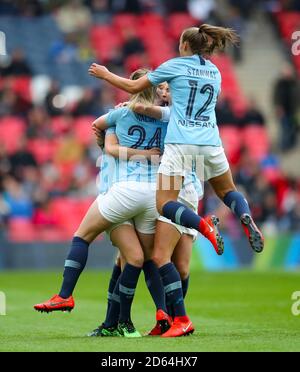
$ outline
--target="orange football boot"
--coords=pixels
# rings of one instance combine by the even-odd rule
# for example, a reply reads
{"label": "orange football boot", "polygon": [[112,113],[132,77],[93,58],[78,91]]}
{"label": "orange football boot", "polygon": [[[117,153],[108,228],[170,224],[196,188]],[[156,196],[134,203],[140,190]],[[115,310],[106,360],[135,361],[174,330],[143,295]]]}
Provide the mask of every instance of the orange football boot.
{"label": "orange football boot", "polygon": [[63,298],[58,295],[54,295],[51,299],[40,304],[38,304],[34,305],[34,309],[41,312],[46,312],[48,313],[54,311],[69,311],[69,312],[73,309],[75,305],[73,297],[71,296],[66,299]]}
{"label": "orange football boot", "polygon": [[164,333],[160,336],[165,338],[170,337],[175,337],[186,336],[192,334],[194,331],[194,327],[188,316],[182,316],[178,317],[175,317],[172,325],[167,332]]}
{"label": "orange football boot", "polygon": [[218,255],[222,255],[224,251],[224,242],[222,237],[218,229],[219,221],[217,217],[213,215],[209,215],[201,219],[199,229],[200,227],[199,232],[207,238],[212,244],[215,250]]}
{"label": "orange football boot", "polygon": [[164,333],[171,327],[172,323],[172,319],[167,313],[160,309],[156,311],[156,320],[157,322],[155,326],[148,334],[150,336],[158,336],[163,334]]}

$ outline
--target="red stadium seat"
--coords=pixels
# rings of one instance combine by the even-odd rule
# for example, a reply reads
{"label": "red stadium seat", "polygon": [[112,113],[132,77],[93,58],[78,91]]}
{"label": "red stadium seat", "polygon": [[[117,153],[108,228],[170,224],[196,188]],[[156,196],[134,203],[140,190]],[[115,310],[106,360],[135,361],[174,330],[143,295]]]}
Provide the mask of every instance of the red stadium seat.
{"label": "red stadium seat", "polygon": [[66,131],[71,128],[72,128],[73,123],[73,119],[72,122],[70,119],[70,121],[63,116],[56,116],[51,119],[51,129],[53,130],[54,134],[58,136],[63,134]]}
{"label": "red stadium seat", "polygon": [[60,181],[58,187],[62,190],[68,191],[69,188],[73,177],[75,166],[76,168],[76,162],[58,163],[57,161],[56,166],[60,175]]}
{"label": "red stadium seat", "polygon": [[27,76],[8,76],[10,77],[5,77],[0,79],[0,89],[2,89],[4,85],[10,86],[12,90],[26,101],[30,102],[32,101],[31,92],[31,77]]}
{"label": "red stadium seat", "polygon": [[92,129],[92,124],[93,122],[96,118],[92,116],[82,116],[75,120],[74,125],[74,129],[75,137],[77,138],[78,142],[84,145],[88,145],[92,143],[94,140],[94,135]]}
{"label": "red stadium seat", "polygon": [[31,78],[27,76],[19,76],[21,77],[16,77],[14,78],[13,87],[14,91],[24,98],[26,100],[30,102],[31,102],[32,99],[31,94]]}
{"label": "red stadium seat", "polygon": [[230,163],[235,164],[238,162],[240,156],[242,135],[240,129],[237,128],[233,126],[222,126],[224,127],[220,127],[220,134],[223,145],[226,152],[226,154]]}
{"label": "red stadium seat", "polygon": [[126,29],[130,28],[128,29],[136,30],[138,22],[138,18],[136,15],[128,13],[123,13],[125,14],[119,14],[114,16],[113,21],[113,30],[121,35],[122,34],[122,30]]}
{"label": "red stadium seat", "polygon": [[179,13],[175,13],[170,15],[169,18],[169,25],[167,28],[171,37],[177,41],[178,41],[180,36],[182,32],[185,28],[191,27],[196,25],[197,26],[200,22],[191,17],[188,13],[180,12]]}
{"label": "red stadium seat", "polygon": [[243,144],[249,151],[250,156],[254,159],[260,161],[268,154],[270,145],[269,138],[266,128],[261,126],[255,125],[250,125],[244,129],[243,134]]}
{"label": "red stadium seat", "polygon": [[220,70],[222,74],[222,95],[230,100],[233,109],[235,113],[239,113],[245,111],[246,107],[246,99],[242,91],[238,81],[235,74],[233,63],[229,57],[224,54],[216,55],[211,58],[212,62],[216,64],[216,65]]}
{"label": "red stadium seat", "polygon": [[18,142],[21,137],[25,134],[25,124],[23,120],[17,117],[12,116],[8,116],[1,119],[0,120],[0,140],[5,146],[6,150],[10,153],[14,152],[17,148]]}
{"label": "red stadium seat", "polygon": [[57,146],[57,141],[50,140],[44,139],[33,139],[35,140],[30,140],[28,144],[28,150],[33,153],[34,156],[38,163],[42,164],[48,161],[53,160]]}
{"label": "red stadium seat", "polygon": [[13,218],[9,220],[8,229],[8,234],[9,240],[16,242],[27,242],[32,241],[37,239],[37,231],[31,221],[31,220],[23,218]]}
{"label": "red stadium seat", "polygon": [[68,215],[73,213],[75,208],[74,200],[66,197],[60,197],[52,200],[50,203],[49,209],[51,214],[55,216],[57,220],[59,225],[62,226],[64,225],[68,218]]}
{"label": "red stadium seat", "polygon": [[89,199],[79,200],[73,198],[63,197],[61,198],[57,198],[51,201],[50,208],[51,214],[55,215],[57,219],[60,228],[62,232],[70,237],[73,235],[87,211],[93,200]]}
{"label": "red stadium seat", "polygon": [[125,61],[125,70],[126,70],[128,74],[130,74],[134,71],[140,68],[145,66],[145,62],[143,56],[142,56],[138,54],[131,54]]}
{"label": "red stadium seat", "polygon": [[115,97],[116,103],[119,103],[128,101],[130,98],[129,94],[126,92],[120,89],[115,89]]}
{"label": "red stadium seat", "polygon": [[160,65],[170,59],[174,57],[174,55],[170,53],[164,53],[158,54],[154,53],[156,54],[151,54],[149,60],[150,58],[150,64],[153,69],[157,68]]}
{"label": "red stadium seat", "polygon": [[68,233],[67,237],[66,234],[61,228],[53,227],[39,227],[38,235],[38,239],[39,241],[48,242],[60,242],[65,240],[69,240],[70,237]]}
{"label": "red stadium seat", "polygon": [[136,15],[128,13],[129,14],[125,13],[123,14],[119,14],[113,17],[113,24],[112,26],[115,36],[119,38],[122,44],[125,40],[125,35],[129,30],[133,35],[138,35],[138,24],[139,26],[138,18]]}
{"label": "red stadium seat", "polygon": [[[289,48],[291,47],[292,39],[292,34],[296,31],[300,29],[300,12],[294,11],[281,11],[275,14],[275,16],[276,16],[280,32],[284,40],[287,44]],[[292,58],[299,76],[300,76],[300,56],[298,55],[299,56],[292,55]]]}
{"label": "red stadium seat", "polygon": [[141,26],[151,26],[152,28],[163,27],[164,27],[164,20],[162,16],[160,14],[156,13],[145,13],[138,17],[140,18],[138,19]]}
{"label": "red stadium seat", "polygon": [[277,18],[279,25],[280,30],[285,41],[289,44],[291,43],[291,36],[294,31],[299,30],[300,26],[300,12],[295,12],[289,11],[291,12],[282,12],[278,13]]}
{"label": "red stadium seat", "polygon": [[95,198],[85,198],[81,200],[78,200],[77,205],[77,213],[81,216],[83,217],[86,213],[93,202],[94,202]]}
{"label": "red stadium seat", "polygon": [[100,60],[104,62],[108,61],[111,57],[114,49],[119,48],[121,44],[121,40],[119,34],[115,31],[113,27],[109,26],[92,26],[90,33],[90,41],[92,46],[96,52],[97,56]]}

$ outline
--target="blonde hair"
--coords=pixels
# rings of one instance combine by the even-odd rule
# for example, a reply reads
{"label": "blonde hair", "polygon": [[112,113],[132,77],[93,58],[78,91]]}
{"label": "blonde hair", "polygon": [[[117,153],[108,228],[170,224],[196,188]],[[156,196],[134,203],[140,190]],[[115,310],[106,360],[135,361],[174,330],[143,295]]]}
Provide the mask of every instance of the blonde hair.
{"label": "blonde hair", "polygon": [[203,24],[199,27],[193,27],[185,29],[182,34],[181,37],[182,42],[188,42],[191,49],[194,54],[205,55],[210,55],[217,51],[221,51],[225,48],[227,43],[237,44],[239,40],[239,36],[237,34],[233,29],[229,28],[220,27],[214,26],[207,24]]}
{"label": "blonde hair", "polygon": [[[151,87],[144,90],[131,96],[128,106],[129,109],[132,109],[135,105],[137,103],[141,103],[145,105],[153,105],[154,103],[156,93],[156,89],[153,85]],[[150,70],[149,70],[145,68],[140,68],[132,73],[130,77],[131,80],[137,80],[147,74]]]}

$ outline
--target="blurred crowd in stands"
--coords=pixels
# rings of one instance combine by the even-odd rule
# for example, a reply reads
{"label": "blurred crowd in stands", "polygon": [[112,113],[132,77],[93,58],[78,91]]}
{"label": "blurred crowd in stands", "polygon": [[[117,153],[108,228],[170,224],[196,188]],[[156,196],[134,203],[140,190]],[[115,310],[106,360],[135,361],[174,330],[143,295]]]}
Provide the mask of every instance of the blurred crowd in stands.
{"label": "blurred crowd in stands", "polygon": [[[30,58],[30,53],[21,45],[8,48],[8,57],[0,58],[0,215],[2,225],[7,225],[13,219],[27,219],[37,226],[54,227],[60,225],[52,202],[59,199],[65,207],[68,199],[79,200],[92,200],[97,193],[96,177],[98,173],[97,162],[100,152],[91,134],[90,125],[93,119],[105,113],[116,104],[128,98],[125,94],[97,81],[87,80],[76,90],[72,84],[72,100],[67,93],[68,85],[64,78],[73,61],[83,63],[84,69],[72,70],[70,80],[77,78],[82,71],[87,75],[86,66],[92,61],[97,60],[106,64],[114,71],[126,75],[141,66],[155,67],[165,59],[176,55],[177,38],[183,28],[193,19],[194,24],[206,22],[232,27],[238,31],[242,39],[240,48],[228,51],[236,63],[243,61],[243,39],[247,33],[248,21],[258,4],[269,12],[288,11],[300,11],[299,1],[254,0],[227,0],[226,12],[217,0],[130,0],[10,1],[2,0],[0,4],[0,30],[2,17],[37,18],[51,15],[59,32],[60,37],[47,47],[50,67],[65,66],[61,76],[44,72],[41,91],[39,83],[33,84],[41,74],[38,66]],[[220,61],[220,67],[224,76],[224,94],[220,97],[217,107],[217,116],[225,147],[229,157],[236,182],[247,194],[256,220],[269,232],[300,230],[300,180],[287,177],[280,167],[279,159],[270,153],[271,148],[268,137],[264,115],[253,97],[246,99],[242,93],[233,93],[233,84],[239,89],[231,64],[225,55]],[[282,130],[279,147],[285,152],[297,144],[298,84],[295,69],[287,63],[274,87],[274,105]],[[229,218],[230,213],[220,203],[207,185],[205,199],[200,203],[202,214],[215,210],[226,223],[224,227],[234,232],[234,221]],[[157,31],[157,36],[165,37],[168,45],[165,49],[157,48],[157,41],[154,37],[155,49],[147,40],[151,39],[150,29]],[[134,25],[136,18],[123,18],[118,16],[129,13],[143,17],[143,32],[137,33]],[[107,27],[118,20],[121,29],[119,36]],[[166,32],[165,18],[176,19],[175,27]],[[111,44],[100,44],[106,39],[105,32],[109,32]],[[80,209],[78,221],[83,217]]]}

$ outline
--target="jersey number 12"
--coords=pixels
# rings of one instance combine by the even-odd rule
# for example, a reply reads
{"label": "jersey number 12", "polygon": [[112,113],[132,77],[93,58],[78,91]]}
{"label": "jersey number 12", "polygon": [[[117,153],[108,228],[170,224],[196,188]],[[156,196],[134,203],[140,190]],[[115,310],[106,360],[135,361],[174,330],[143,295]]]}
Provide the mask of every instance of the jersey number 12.
{"label": "jersey number 12", "polygon": [[[214,94],[214,88],[213,86],[209,84],[205,84],[200,90],[200,94],[204,94],[208,93],[208,97],[203,106],[199,109],[195,115],[194,120],[208,120],[204,118],[202,118],[202,114],[206,111],[211,102],[212,102]],[[196,95],[198,87],[198,81],[194,80],[189,80],[190,90],[187,109],[186,110],[186,115],[187,119],[191,119],[193,111],[195,100]]]}

